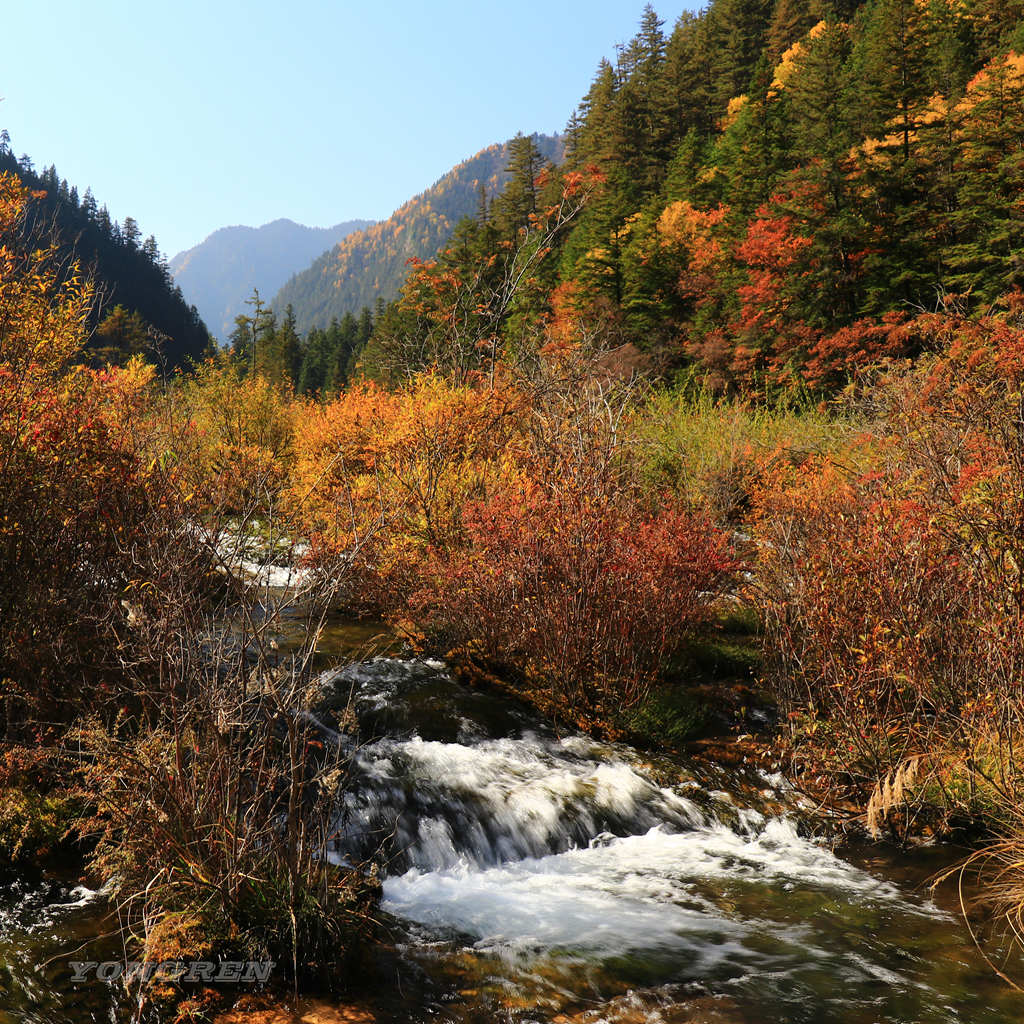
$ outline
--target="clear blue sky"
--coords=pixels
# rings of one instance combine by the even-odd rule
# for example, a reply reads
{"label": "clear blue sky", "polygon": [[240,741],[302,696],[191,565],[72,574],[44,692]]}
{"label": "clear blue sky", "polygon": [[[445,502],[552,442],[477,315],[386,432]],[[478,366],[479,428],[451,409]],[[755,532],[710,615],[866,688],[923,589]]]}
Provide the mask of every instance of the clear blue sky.
{"label": "clear blue sky", "polygon": [[[117,220],[134,215],[144,235],[154,234],[167,257],[195,244],[218,227],[231,224],[258,225],[282,216],[319,227],[356,217],[381,219],[460,160],[517,132],[559,132],[591,81],[598,61],[636,33],[643,0],[512,0],[506,3],[389,0],[276,0],[178,0],[166,4],[141,0],[37,0],[8,6],[3,18],[4,55],[0,64],[0,127],[8,128],[16,154],[29,153],[37,168],[51,164],[83,193],[88,184]],[[655,4],[668,32],[686,6],[676,2]]]}

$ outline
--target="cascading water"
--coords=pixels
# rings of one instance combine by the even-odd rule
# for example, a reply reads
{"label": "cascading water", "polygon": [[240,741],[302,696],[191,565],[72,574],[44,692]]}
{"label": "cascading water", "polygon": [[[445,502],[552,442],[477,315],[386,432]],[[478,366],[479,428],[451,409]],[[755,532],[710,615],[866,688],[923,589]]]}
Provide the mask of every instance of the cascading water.
{"label": "cascading water", "polygon": [[[339,858],[365,858],[377,851],[384,866],[384,908],[409,927],[406,951],[434,964],[456,961],[477,1002],[516,1020],[698,1020],[685,1015],[701,1004],[710,1021],[1005,1021],[1005,995],[973,993],[961,1007],[950,989],[946,958],[964,956],[958,921],[929,900],[853,865],[801,833],[777,788],[782,781],[748,773],[747,797],[730,796],[721,778],[699,780],[680,764],[655,768],[627,747],[556,735],[506,703],[456,685],[438,664],[380,660],[324,676],[323,688],[336,705],[351,697],[361,728],[340,824]],[[963,985],[983,979],[984,967],[958,964]]]}

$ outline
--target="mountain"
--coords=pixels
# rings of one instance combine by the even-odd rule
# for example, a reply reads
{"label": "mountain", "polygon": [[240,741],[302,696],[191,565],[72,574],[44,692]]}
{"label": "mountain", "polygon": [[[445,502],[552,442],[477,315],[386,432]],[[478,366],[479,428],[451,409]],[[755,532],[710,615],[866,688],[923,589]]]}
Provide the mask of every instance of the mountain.
{"label": "mountain", "polygon": [[[346,312],[358,313],[364,307],[374,307],[379,297],[387,302],[394,297],[406,277],[409,258],[431,258],[447,242],[459,221],[480,211],[482,187],[489,201],[502,190],[507,178],[511,142],[492,145],[454,167],[427,190],[406,202],[386,220],[350,235],[314,261],[311,267],[289,279],[271,303],[279,313],[290,304],[294,309],[297,327],[301,334],[313,327],[326,327],[333,318],[341,319]],[[565,152],[561,136],[534,135],[535,144],[544,158],[560,164]]]}
{"label": "mountain", "polygon": [[245,302],[255,288],[266,298],[272,296],[290,276],[354,231],[368,227],[373,221],[353,219],[328,228],[308,227],[283,218],[256,228],[241,226],[224,227],[214,232],[201,243],[173,257],[169,266],[178,285],[195,304],[213,332],[223,340],[227,338],[238,314],[248,312]]}
{"label": "mountain", "polygon": [[46,239],[56,241],[63,257],[76,260],[95,282],[97,299],[90,326],[95,332],[90,348],[95,363],[118,362],[134,353],[154,354],[154,338],[158,341],[159,361],[171,369],[201,355],[209,342],[208,332],[195,307],[186,302],[152,236],[142,240],[138,224],[131,216],[121,224],[111,219],[106,206],[99,206],[88,187],[80,200],[77,187],[60,178],[52,165],[36,173],[29,156],[14,157],[7,132],[0,130],[0,171],[14,174],[36,194],[31,211],[31,221]]}

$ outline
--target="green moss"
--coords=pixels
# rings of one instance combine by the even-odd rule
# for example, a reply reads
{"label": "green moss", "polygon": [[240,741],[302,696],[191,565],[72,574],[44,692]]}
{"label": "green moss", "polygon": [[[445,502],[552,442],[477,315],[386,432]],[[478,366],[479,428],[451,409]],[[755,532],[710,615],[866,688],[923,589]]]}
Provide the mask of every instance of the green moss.
{"label": "green moss", "polygon": [[720,635],[705,638],[693,644],[687,652],[686,660],[677,672],[688,674],[693,678],[709,681],[750,681],[757,675],[761,664],[760,648],[748,638],[731,635]]}

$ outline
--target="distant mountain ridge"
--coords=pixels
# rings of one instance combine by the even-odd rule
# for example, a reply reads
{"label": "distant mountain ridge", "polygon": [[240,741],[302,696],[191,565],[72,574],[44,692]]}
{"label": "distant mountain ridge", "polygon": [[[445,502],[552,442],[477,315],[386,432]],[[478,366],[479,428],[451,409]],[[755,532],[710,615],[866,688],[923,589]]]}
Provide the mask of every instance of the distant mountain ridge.
{"label": "distant mountain ridge", "polygon": [[236,315],[249,312],[245,304],[255,287],[268,301],[290,276],[354,231],[366,228],[374,222],[367,220],[350,220],[327,228],[307,227],[283,217],[257,228],[245,226],[228,226],[215,231],[199,244],[174,256],[169,264],[173,276],[190,302],[194,303],[212,333],[223,340],[231,333]]}
{"label": "distant mountain ridge", "polygon": [[[510,154],[508,142],[492,145],[457,165],[425,191],[404,203],[390,218],[347,236],[303,271],[290,278],[273,299],[272,306],[279,314],[289,305],[293,306],[298,330],[303,333],[314,327],[325,328],[333,318],[341,319],[346,312],[357,313],[365,307],[374,307],[379,297],[386,301],[393,299],[407,276],[409,258],[432,258],[448,240],[460,220],[479,210],[481,185],[490,201],[503,189]],[[543,158],[561,164],[565,153],[562,136],[533,135],[534,141]]]}

